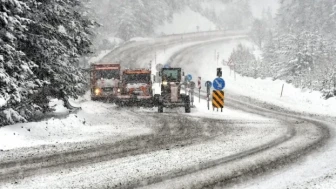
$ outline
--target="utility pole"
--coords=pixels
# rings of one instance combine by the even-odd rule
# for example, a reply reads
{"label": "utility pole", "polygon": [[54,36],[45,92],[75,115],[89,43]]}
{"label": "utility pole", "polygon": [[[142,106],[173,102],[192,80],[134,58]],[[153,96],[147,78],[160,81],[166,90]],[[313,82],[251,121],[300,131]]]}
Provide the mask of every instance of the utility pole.
{"label": "utility pole", "polygon": [[284,84],[283,83],[282,88],[280,98],[282,97],[284,88]]}

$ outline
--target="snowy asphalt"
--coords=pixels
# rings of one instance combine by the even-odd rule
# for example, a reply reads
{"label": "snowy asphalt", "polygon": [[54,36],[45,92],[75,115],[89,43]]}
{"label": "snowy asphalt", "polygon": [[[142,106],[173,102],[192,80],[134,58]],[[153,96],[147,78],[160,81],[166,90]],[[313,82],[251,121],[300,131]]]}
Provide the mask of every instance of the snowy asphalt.
{"label": "snowy asphalt", "polygon": [[[254,160],[252,154],[248,155],[246,154],[248,161],[253,162],[252,166],[248,165],[237,170],[238,173],[219,177],[218,175],[218,171],[215,171],[214,175],[217,179],[205,179],[205,184],[194,184],[185,185],[195,188],[207,186],[211,188],[216,187],[228,187],[229,183],[234,181],[244,182],[241,180],[253,177],[262,173],[266,173],[275,169],[280,168],[291,162],[297,162],[304,155],[306,155],[313,150],[324,145],[326,143],[330,136],[329,128],[333,126],[329,123],[315,119],[310,115],[302,114],[284,109],[280,107],[253,99],[249,97],[229,91],[229,95],[226,94],[225,101],[225,106],[231,108],[236,109],[270,118],[287,122],[291,122],[290,128],[293,129],[293,136],[281,142],[274,146],[274,151],[281,149],[287,149],[288,151],[279,154],[275,153],[264,154],[261,160]],[[199,67],[197,66],[198,62],[194,55],[205,50],[210,51],[214,48],[210,47],[214,44],[223,43],[222,41],[194,45],[175,53],[170,59],[170,64],[174,66],[187,66],[187,72],[196,75],[195,72]],[[205,99],[206,97],[206,93],[203,89],[201,92],[201,97]],[[262,149],[257,153],[262,154],[269,149]],[[297,143],[298,138],[303,137],[301,142]],[[177,181],[172,183],[181,183],[181,179]],[[212,175],[208,171],[206,175]],[[178,185],[178,188],[185,186]],[[303,135],[307,134],[304,139]],[[227,169],[230,166],[224,167]],[[309,135],[308,132],[312,132]],[[213,67],[209,65],[210,68]]]}
{"label": "snowy asphalt", "polygon": [[[46,156],[17,157],[13,160],[7,156],[6,161],[0,162],[0,186],[17,188],[24,188],[31,185],[29,188],[62,188],[91,187],[98,188],[105,187],[128,188],[139,186],[158,188],[195,188],[223,186],[240,178],[247,177],[266,172],[297,160],[303,155],[324,144],[329,136],[328,126],[320,121],[289,113],[278,112],[277,109],[269,110],[270,105],[264,104],[255,105],[255,101],[246,101],[238,96],[233,95],[227,98],[226,105],[231,108],[265,117],[265,120],[252,122],[243,118],[239,121],[223,120],[191,116],[174,111],[160,115],[151,110],[147,112],[130,111],[152,125],[153,133],[108,144],[105,143],[75,151],[71,150]],[[144,55],[147,62],[148,54],[152,53],[152,48],[139,47],[132,44],[130,49],[126,48],[113,55],[109,54],[104,61],[117,61],[113,57],[123,57],[130,66]],[[176,41],[171,44],[153,44],[153,48],[167,48],[174,45]],[[170,60],[178,64],[182,59],[177,60],[174,55]],[[193,46],[187,50],[192,54]],[[190,54],[181,52],[182,56]]]}

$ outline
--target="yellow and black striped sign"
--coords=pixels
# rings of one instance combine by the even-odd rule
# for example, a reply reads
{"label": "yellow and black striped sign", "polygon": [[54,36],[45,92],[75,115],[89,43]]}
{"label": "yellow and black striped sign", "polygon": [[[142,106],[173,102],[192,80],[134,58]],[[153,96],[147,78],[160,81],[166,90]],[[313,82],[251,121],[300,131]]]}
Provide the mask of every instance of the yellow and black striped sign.
{"label": "yellow and black striped sign", "polygon": [[213,90],[212,98],[212,102],[213,108],[224,108],[224,91],[217,90]]}

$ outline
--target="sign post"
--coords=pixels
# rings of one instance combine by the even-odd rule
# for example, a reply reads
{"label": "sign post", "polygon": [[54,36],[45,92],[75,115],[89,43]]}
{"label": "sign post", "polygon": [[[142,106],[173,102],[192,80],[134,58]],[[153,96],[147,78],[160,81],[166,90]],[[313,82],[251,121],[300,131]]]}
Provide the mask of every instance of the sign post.
{"label": "sign post", "polygon": [[185,76],[185,82],[184,80],[185,88],[185,94],[187,95],[188,94],[190,89],[189,90],[190,86],[190,83],[192,79],[192,75],[190,74],[189,74]]}
{"label": "sign post", "polygon": [[207,103],[208,111],[210,108],[209,102],[210,98],[210,90],[212,85],[211,81],[207,81],[205,84],[205,85],[207,89]]}
{"label": "sign post", "polygon": [[199,96],[199,102],[200,104],[200,99],[201,85],[201,77],[198,77],[198,82]]}
{"label": "sign post", "polygon": [[193,107],[194,99],[194,94],[195,84],[196,86],[195,82],[191,81],[190,84],[190,91],[189,95],[190,95],[191,104]]}
{"label": "sign post", "polygon": [[161,70],[162,72],[163,65],[161,64],[156,64],[156,72],[157,70],[156,74],[156,78],[158,78],[157,81],[158,84],[159,82],[159,87],[161,87],[161,83],[162,81],[160,75]]}
{"label": "sign post", "polygon": [[162,64],[157,64],[156,67],[156,71],[159,72],[162,70],[163,66]]}

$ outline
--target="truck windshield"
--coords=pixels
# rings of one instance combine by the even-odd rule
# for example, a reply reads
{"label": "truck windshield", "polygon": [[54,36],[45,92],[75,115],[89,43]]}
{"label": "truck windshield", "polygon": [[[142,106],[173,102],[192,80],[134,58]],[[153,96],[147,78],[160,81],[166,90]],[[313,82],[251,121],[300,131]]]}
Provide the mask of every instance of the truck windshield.
{"label": "truck windshield", "polygon": [[163,81],[179,81],[181,80],[180,75],[180,70],[176,69],[172,70],[163,70],[162,73]]}
{"label": "truck windshield", "polygon": [[124,81],[127,83],[149,83],[151,78],[149,74],[126,74],[122,77],[124,77]]}
{"label": "truck windshield", "polygon": [[118,70],[96,70],[96,78],[99,79],[120,79],[120,71]]}

